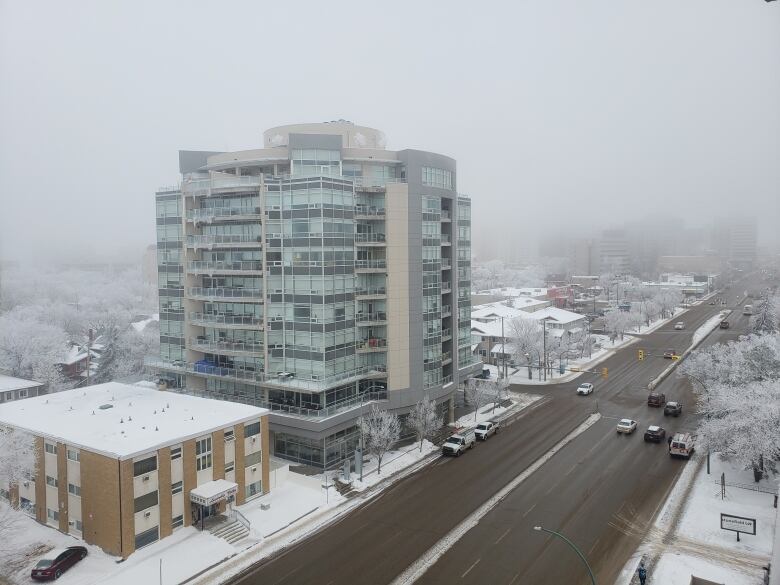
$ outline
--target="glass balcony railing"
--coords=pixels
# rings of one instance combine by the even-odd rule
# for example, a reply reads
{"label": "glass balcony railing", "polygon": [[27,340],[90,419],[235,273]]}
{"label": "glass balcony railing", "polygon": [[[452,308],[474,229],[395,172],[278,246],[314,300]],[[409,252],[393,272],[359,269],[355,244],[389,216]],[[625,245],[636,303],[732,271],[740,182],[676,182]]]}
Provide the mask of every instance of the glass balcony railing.
{"label": "glass balcony railing", "polygon": [[372,288],[355,288],[355,296],[379,296],[386,295],[386,287],[374,287]]}
{"label": "glass balcony railing", "polygon": [[406,179],[396,178],[388,178],[380,177],[382,178],[366,177],[348,177],[352,179],[356,189],[383,189],[389,184],[406,183]]}
{"label": "glass balcony railing", "polygon": [[387,400],[387,391],[381,392],[368,392],[358,397],[354,397],[323,407],[306,407],[268,401],[258,405],[268,409],[273,412],[297,417],[312,418],[325,418],[351,410],[365,406],[378,401]]}
{"label": "glass balcony railing", "polygon": [[452,334],[450,329],[449,328],[445,328],[441,330],[441,333],[442,341],[444,341],[452,339]]}
{"label": "glass balcony railing", "polygon": [[446,305],[441,307],[441,316],[444,317],[452,315],[451,311],[451,307],[450,305]]}
{"label": "glass balcony railing", "polygon": [[186,180],[181,184],[182,191],[192,194],[213,189],[243,188],[250,187],[259,187],[263,179],[258,176],[235,176],[231,177],[221,176],[206,179]]}
{"label": "glass balcony railing", "polygon": [[263,296],[262,289],[256,288],[209,288],[195,287],[186,289],[186,296],[193,299],[221,300],[219,299],[240,300],[263,301]]}
{"label": "glass balcony railing", "polygon": [[387,348],[387,339],[383,338],[371,337],[373,338],[368,338],[358,341],[357,348],[358,351],[381,351]]}
{"label": "glass balcony railing", "polygon": [[384,207],[380,207],[367,205],[356,205],[354,209],[354,214],[357,219],[365,218],[368,219],[381,219],[385,217],[386,211]]}
{"label": "glass balcony railing", "polygon": [[359,312],[355,315],[355,319],[358,324],[374,324],[387,321],[387,316],[386,312],[377,312],[367,313]]}
{"label": "glass balcony railing", "polygon": [[355,260],[355,269],[372,270],[382,270],[386,269],[387,264],[385,259],[374,259],[370,260]]}
{"label": "glass balcony railing", "polygon": [[207,222],[223,218],[239,217],[256,218],[261,218],[261,207],[212,207],[210,208],[201,208],[190,210],[187,214],[187,219],[192,221]]}
{"label": "glass balcony railing", "polygon": [[355,233],[355,242],[358,244],[384,244],[386,240],[385,234],[381,233]]}
{"label": "glass balcony railing", "polygon": [[191,273],[204,273],[209,274],[223,272],[253,272],[262,273],[263,269],[263,261],[191,261],[188,266],[187,271]]}
{"label": "glass balcony railing", "polygon": [[187,237],[187,246],[192,247],[229,246],[254,247],[261,247],[263,237],[250,235],[191,235]]}
{"label": "glass balcony railing", "polygon": [[240,328],[244,327],[257,329],[263,326],[263,318],[259,317],[243,315],[230,315],[209,313],[191,312],[189,316],[190,323],[194,325],[219,328],[219,326]]}
{"label": "glass balcony railing", "polygon": [[442,293],[451,292],[451,282],[442,282],[441,285],[441,289]]}
{"label": "glass balcony railing", "polygon": [[229,355],[263,355],[264,347],[263,342],[253,342],[222,340],[217,340],[202,338],[194,338],[190,340],[190,348],[197,351],[215,353]]}

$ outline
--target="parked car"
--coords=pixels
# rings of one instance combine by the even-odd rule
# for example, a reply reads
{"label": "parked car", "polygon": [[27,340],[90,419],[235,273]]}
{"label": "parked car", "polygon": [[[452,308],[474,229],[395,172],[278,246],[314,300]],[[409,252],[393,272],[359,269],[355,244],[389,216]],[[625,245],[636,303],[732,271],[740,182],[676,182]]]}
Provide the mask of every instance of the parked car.
{"label": "parked car", "polygon": [[73,546],[63,549],[53,549],[42,558],[38,562],[31,572],[31,578],[35,580],[49,580],[58,579],[61,575],[75,564],[87,556],[87,549],[82,546]]}
{"label": "parked car", "polygon": [[665,429],[657,425],[653,425],[648,427],[647,431],[644,434],[644,442],[652,442],[659,443],[665,438],[666,434]]}
{"label": "parked car", "polygon": [[587,395],[592,393],[594,389],[594,385],[591,383],[583,383],[578,386],[577,391],[577,395]]}
{"label": "parked car", "polygon": [[666,401],[665,394],[653,392],[648,395],[647,401],[647,405],[657,407],[663,406]]}
{"label": "parked car", "polygon": [[664,416],[679,416],[682,412],[682,403],[674,401],[669,401],[671,402],[667,402],[664,408]]}
{"label": "parked car", "polygon": [[637,422],[631,419],[621,419],[617,425],[616,429],[617,433],[632,434],[636,430],[637,426]]}
{"label": "parked car", "polygon": [[680,457],[688,459],[692,456],[695,450],[695,441],[692,435],[688,433],[676,433],[669,441],[669,452],[671,457]]}
{"label": "parked car", "polygon": [[486,440],[489,436],[497,433],[499,429],[499,421],[486,421],[488,422],[479,423],[476,427],[474,431],[476,438],[480,440]]}
{"label": "parked car", "polygon": [[455,434],[451,435],[445,442],[442,447],[442,453],[445,455],[450,455],[459,456],[467,449],[473,448],[476,443],[476,437],[474,429],[465,429]]}
{"label": "parked car", "polygon": [[490,369],[486,368],[484,368],[481,373],[476,376],[475,377],[483,379],[489,379],[490,377]]}
{"label": "parked car", "polygon": [[685,323],[681,321],[676,323],[675,322],[674,329],[677,330],[683,330],[685,327]]}
{"label": "parked car", "polygon": [[729,329],[730,325],[728,321],[727,320],[723,320],[722,322],[721,320],[719,327],[722,329]]}
{"label": "parked car", "polygon": [[712,300],[714,301],[710,301],[709,304],[710,305],[716,305],[716,301]]}
{"label": "parked car", "polygon": [[676,353],[675,349],[671,348],[669,349],[668,349],[664,352],[663,357],[666,359],[673,359],[676,354]]}

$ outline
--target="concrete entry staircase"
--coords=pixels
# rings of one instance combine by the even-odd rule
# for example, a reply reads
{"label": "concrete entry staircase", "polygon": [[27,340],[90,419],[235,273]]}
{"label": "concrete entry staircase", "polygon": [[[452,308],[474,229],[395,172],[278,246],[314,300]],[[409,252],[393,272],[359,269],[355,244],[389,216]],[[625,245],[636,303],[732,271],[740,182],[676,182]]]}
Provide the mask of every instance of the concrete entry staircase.
{"label": "concrete entry staircase", "polygon": [[230,544],[235,544],[245,539],[249,534],[249,529],[237,520],[232,520],[210,529],[211,534],[225,540]]}

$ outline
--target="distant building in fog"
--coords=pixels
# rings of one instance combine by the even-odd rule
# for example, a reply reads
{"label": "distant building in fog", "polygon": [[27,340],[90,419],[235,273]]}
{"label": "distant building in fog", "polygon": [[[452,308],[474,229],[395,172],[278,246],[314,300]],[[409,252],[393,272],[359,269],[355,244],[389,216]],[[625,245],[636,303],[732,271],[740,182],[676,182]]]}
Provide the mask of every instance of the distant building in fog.
{"label": "distant building in fog", "polygon": [[158,281],[157,260],[157,247],[155,243],[147,247],[142,258],[142,277],[145,284],[157,285]]}
{"label": "distant building in fog", "polygon": [[599,262],[600,273],[610,273],[621,274],[628,273],[631,269],[631,262],[629,241],[626,230],[616,229],[603,230],[599,244]]}
{"label": "distant building in fog", "polygon": [[714,249],[721,258],[736,267],[750,267],[755,263],[757,252],[757,240],[758,233],[757,222],[755,218],[723,218],[714,224],[712,234],[712,244]]}

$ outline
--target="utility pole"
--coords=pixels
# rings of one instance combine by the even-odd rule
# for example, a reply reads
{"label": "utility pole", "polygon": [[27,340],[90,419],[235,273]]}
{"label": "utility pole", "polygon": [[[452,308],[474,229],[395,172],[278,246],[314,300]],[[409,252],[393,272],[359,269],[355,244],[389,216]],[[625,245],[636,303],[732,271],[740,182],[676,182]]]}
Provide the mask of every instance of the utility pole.
{"label": "utility pole", "polygon": [[504,318],[502,315],[501,320],[501,324],[502,346],[502,367],[503,379],[506,379],[507,375],[506,362],[505,341],[504,322]]}
{"label": "utility pole", "polygon": [[547,379],[547,360],[546,339],[546,318],[542,319],[543,325],[543,358],[544,362],[543,366],[544,370],[544,381],[548,380]]}

